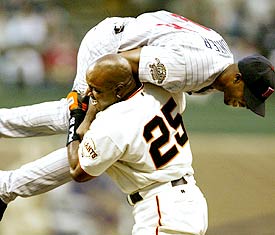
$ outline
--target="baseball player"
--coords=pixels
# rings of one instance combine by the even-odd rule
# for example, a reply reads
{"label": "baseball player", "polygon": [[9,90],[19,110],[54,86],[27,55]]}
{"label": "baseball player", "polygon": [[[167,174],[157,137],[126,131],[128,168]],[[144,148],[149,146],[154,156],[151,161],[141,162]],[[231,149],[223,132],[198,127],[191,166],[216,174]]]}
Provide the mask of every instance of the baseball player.
{"label": "baseball player", "polygon": [[[207,28],[178,15],[164,11],[150,13],[145,13],[136,18],[107,18],[89,31],[82,41],[79,49],[77,61],[77,72],[73,88],[82,94],[87,88],[85,77],[86,70],[91,63],[101,56],[112,53],[119,53],[130,62],[134,75],[139,77],[140,81],[152,83],[162,87],[176,95],[183,97],[182,92],[195,93],[203,93],[218,90],[224,92],[225,103],[234,106],[244,106],[263,116],[264,112],[264,100],[269,97],[274,90],[274,81],[266,81],[259,92],[255,91],[255,87],[250,92],[250,82],[251,74],[260,72],[254,64],[268,65],[269,70],[273,72],[269,61],[262,57],[245,58],[238,63],[233,63],[233,57],[224,40],[220,35],[211,29]],[[7,204],[18,196],[26,197],[42,193],[52,189],[71,180],[69,173],[66,148],[63,148],[14,171],[0,171],[0,209],[3,213]],[[69,114],[67,99],[61,99],[60,101],[48,102],[29,106],[0,110],[0,137],[20,137],[67,133]],[[265,75],[258,76],[257,79],[264,80]],[[249,67],[256,68],[250,71]]]}
{"label": "baseball player", "polygon": [[[80,144],[80,138],[68,138],[69,142],[67,144],[71,175],[78,181],[86,181],[100,175],[105,171],[128,197],[129,202],[133,205],[133,213],[135,222],[132,233],[133,235],[156,234],[196,234],[201,235],[205,234],[207,226],[207,206],[205,198],[196,184],[193,176],[194,172],[192,166],[192,155],[188,138],[182,117],[182,100],[162,88],[146,83],[143,88],[142,84],[134,79],[131,66],[127,60],[116,54],[111,54],[102,57],[93,64],[87,74],[87,83],[98,113]],[[82,121],[84,111],[78,107],[71,107],[70,127],[72,119],[75,126]],[[78,135],[73,127],[73,132],[68,135]]]}

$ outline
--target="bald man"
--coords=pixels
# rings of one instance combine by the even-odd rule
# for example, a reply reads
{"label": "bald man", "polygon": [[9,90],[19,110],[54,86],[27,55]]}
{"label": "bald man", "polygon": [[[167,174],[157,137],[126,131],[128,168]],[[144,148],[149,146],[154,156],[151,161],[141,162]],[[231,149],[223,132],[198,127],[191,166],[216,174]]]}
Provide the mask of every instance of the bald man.
{"label": "bald man", "polygon": [[127,60],[118,55],[113,54],[105,56],[98,60],[89,68],[86,78],[89,89],[89,95],[94,101],[94,107],[97,113],[94,117],[89,129],[82,140],[74,139],[67,146],[71,175],[76,181],[81,182],[95,178],[106,172],[124,193],[128,194],[128,201],[133,207],[134,224],[132,232],[133,235],[156,234],[192,234],[201,235],[205,234],[207,227],[207,206],[205,198],[197,186],[193,175],[194,171],[192,167],[192,155],[188,137],[182,117],[184,103],[182,97],[176,96],[157,86],[148,84],[143,85],[133,77],[131,67]]}

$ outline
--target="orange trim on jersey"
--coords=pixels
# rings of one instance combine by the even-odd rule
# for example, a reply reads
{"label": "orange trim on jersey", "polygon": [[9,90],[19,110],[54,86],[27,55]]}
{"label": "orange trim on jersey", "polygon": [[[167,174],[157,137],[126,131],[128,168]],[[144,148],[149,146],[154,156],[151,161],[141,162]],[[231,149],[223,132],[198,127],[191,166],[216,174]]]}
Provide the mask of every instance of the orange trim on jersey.
{"label": "orange trim on jersey", "polygon": [[161,226],[162,226],[161,221],[161,215],[159,203],[159,199],[157,195],[156,197],[157,209],[159,218],[158,221],[158,226],[156,228],[156,235],[158,235],[160,225]]}
{"label": "orange trim on jersey", "polygon": [[142,85],[133,93],[125,99],[125,100],[129,99],[135,95],[143,89],[144,85],[142,82]]}

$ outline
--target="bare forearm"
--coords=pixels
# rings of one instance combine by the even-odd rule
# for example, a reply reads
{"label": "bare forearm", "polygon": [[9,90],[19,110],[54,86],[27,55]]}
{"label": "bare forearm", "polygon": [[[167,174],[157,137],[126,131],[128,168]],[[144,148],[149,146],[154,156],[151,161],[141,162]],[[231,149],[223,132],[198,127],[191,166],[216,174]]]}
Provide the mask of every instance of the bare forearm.
{"label": "bare forearm", "polygon": [[81,167],[79,163],[78,152],[78,150],[80,142],[78,141],[74,141],[68,145],[67,148],[68,159],[70,167],[70,172],[71,176],[75,181],[80,182],[84,182],[93,179],[94,177],[86,173]]}
{"label": "bare forearm", "polygon": [[[81,167],[79,162],[78,153],[79,146],[83,136],[77,133],[78,129],[86,117],[87,126],[95,118],[96,110],[93,106],[91,110],[87,110],[89,102],[89,96],[82,96],[75,91],[71,91],[67,96],[67,100],[69,104],[70,113],[68,133],[66,147],[67,145],[67,150],[68,160],[70,168],[70,174],[73,179],[78,182],[84,182],[93,178],[94,178],[86,173]],[[83,130],[83,135],[85,134],[87,130]]]}
{"label": "bare forearm", "polygon": [[78,149],[80,142],[78,141],[73,141],[72,143],[67,146],[68,162],[69,160],[70,171],[73,171],[77,166],[79,162],[78,155]]}
{"label": "bare forearm", "polygon": [[80,125],[77,130],[77,135],[78,133],[81,138],[82,139],[84,135],[88,130],[90,126],[90,125],[95,118],[97,111],[96,107],[95,106],[91,104],[90,106],[89,104],[89,107],[84,119]]}
{"label": "bare forearm", "polygon": [[140,57],[141,48],[138,48],[133,50],[122,52],[120,54],[121,56],[128,60],[131,65],[133,74],[138,74],[138,70]]}

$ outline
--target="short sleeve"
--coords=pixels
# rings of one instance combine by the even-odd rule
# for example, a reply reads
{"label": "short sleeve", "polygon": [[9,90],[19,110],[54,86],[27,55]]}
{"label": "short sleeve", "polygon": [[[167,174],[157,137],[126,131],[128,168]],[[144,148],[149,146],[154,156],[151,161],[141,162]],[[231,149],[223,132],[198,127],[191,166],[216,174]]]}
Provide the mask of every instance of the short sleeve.
{"label": "short sleeve", "polygon": [[173,93],[180,92],[184,91],[184,89],[186,82],[186,77],[184,76],[186,72],[185,63],[180,55],[174,50],[163,47],[157,46],[144,46],[141,51],[140,57],[139,68],[139,77],[141,82],[148,82],[162,87],[168,91]]}
{"label": "short sleeve", "polygon": [[122,153],[114,142],[106,135],[102,134],[98,135],[93,131],[89,130],[85,135],[79,147],[79,151],[78,152],[80,165],[83,170],[90,175],[94,176],[98,176],[103,173],[115,162],[119,159]]}

